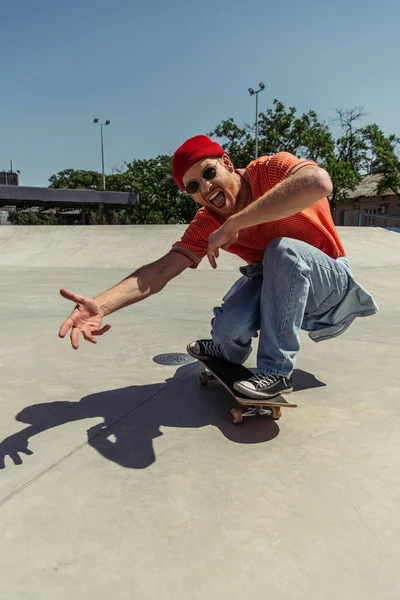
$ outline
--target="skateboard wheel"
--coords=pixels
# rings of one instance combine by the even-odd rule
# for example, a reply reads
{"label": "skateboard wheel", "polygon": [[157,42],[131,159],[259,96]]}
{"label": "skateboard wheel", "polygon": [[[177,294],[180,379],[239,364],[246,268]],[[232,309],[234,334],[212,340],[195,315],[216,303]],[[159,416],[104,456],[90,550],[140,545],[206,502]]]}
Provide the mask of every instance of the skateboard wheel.
{"label": "skateboard wheel", "polygon": [[199,377],[200,384],[206,386],[208,384],[208,380],[209,378],[206,372],[202,372]]}
{"label": "skateboard wheel", "polygon": [[282,408],[280,407],[272,407],[272,413],[271,415],[274,420],[278,420],[282,415]]}
{"label": "skateboard wheel", "polygon": [[240,424],[243,420],[243,415],[241,410],[233,408],[231,411],[231,417],[234,424]]}

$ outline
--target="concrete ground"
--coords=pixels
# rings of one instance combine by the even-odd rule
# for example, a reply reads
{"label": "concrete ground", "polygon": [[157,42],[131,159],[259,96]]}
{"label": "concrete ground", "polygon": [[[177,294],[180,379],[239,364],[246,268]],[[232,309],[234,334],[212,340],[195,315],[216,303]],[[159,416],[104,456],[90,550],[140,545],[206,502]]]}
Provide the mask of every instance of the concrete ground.
{"label": "concrete ground", "polygon": [[[199,386],[200,366],[184,353],[188,342],[208,335],[212,309],[237,277],[240,260],[224,253],[215,272],[204,261],[197,271],[188,270],[158,295],[108,317],[114,328],[94,346],[83,341],[78,352],[57,337],[58,327],[73,307],[57,293],[61,286],[90,296],[110,287],[138,267],[163,254],[181,234],[184,227],[166,226],[130,227],[0,227],[1,420],[0,425],[0,598],[6,600],[134,599],[181,600],[269,599],[286,600],[397,600],[400,596],[400,516],[400,453],[398,449],[400,369],[400,235],[377,229],[338,228],[356,277],[372,293],[381,310],[376,316],[357,320],[340,338],[315,345],[304,333],[295,378],[297,409],[286,409],[281,420],[252,419],[237,427],[230,422],[231,396],[217,383]],[[254,353],[247,364],[254,366]]]}

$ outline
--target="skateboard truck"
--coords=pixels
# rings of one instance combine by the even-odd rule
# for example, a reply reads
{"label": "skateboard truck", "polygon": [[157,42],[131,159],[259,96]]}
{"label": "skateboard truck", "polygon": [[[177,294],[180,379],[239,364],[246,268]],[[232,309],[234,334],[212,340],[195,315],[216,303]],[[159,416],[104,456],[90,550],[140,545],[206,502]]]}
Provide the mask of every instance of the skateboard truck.
{"label": "skateboard truck", "polygon": [[248,406],[245,411],[235,408],[231,408],[231,418],[234,424],[240,424],[244,418],[267,415],[271,417],[275,420],[277,420],[281,417],[282,413],[282,408],[280,407],[251,406]]}
{"label": "skateboard truck", "polygon": [[206,369],[205,371],[200,373],[199,379],[201,384],[203,385],[207,385],[209,381],[215,380],[216,378],[210,371]]}

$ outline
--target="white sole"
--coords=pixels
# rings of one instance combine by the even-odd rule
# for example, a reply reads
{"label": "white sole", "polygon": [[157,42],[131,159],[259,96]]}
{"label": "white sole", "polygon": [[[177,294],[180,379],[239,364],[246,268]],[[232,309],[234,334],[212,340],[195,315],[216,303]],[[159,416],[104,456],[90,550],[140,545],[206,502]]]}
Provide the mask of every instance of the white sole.
{"label": "white sole", "polygon": [[279,395],[289,394],[293,392],[293,388],[289,388],[275,393],[268,396],[260,392],[254,391],[244,388],[238,388],[235,383],[233,386],[234,390],[244,395],[253,399],[261,401],[263,400],[267,401],[272,399]]}

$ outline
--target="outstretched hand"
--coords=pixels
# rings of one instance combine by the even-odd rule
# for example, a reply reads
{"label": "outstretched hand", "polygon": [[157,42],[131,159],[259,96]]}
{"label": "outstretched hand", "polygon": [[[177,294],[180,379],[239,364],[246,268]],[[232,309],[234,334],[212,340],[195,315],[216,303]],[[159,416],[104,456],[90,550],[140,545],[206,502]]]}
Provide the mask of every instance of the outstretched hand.
{"label": "outstretched hand", "polygon": [[6,438],[0,443],[0,469],[5,469],[5,457],[8,455],[15,465],[21,465],[23,462],[20,454],[31,455],[34,453],[28,448],[28,439],[25,430],[23,430]]}
{"label": "outstretched hand", "polygon": [[214,269],[217,268],[216,260],[219,256],[219,248],[226,250],[233,244],[237,241],[238,235],[238,231],[233,230],[228,226],[228,222],[227,222],[213,233],[209,238],[207,253],[208,259],[211,265]]}
{"label": "outstretched hand", "polygon": [[111,327],[110,323],[101,327],[103,316],[104,316],[97,301],[87,297],[79,295],[65,289],[61,289],[60,294],[65,298],[75,303],[76,307],[66,320],[62,324],[59,331],[59,337],[64,338],[71,329],[70,337],[72,346],[75,350],[79,348],[79,337],[81,333],[86,341],[96,344],[97,340],[95,336],[104,335]]}

